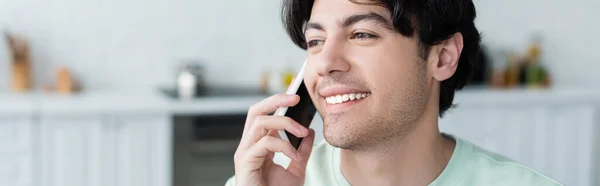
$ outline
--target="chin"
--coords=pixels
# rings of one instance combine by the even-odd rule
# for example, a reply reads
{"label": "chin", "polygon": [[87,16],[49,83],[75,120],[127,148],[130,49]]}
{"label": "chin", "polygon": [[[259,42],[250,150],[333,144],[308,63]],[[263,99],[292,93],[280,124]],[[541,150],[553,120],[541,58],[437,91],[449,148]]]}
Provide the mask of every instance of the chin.
{"label": "chin", "polygon": [[329,121],[325,120],[323,127],[323,135],[328,144],[338,148],[351,150],[356,148],[360,146],[363,142],[364,137],[363,134],[364,130],[354,122],[343,121],[339,120],[335,121]]}
{"label": "chin", "polygon": [[342,114],[342,116],[336,117],[336,115],[327,115],[327,117],[323,118],[323,136],[327,143],[335,147],[348,150],[355,150],[362,151],[374,148],[381,147],[394,138],[402,136],[408,132],[412,126],[411,124],[407,123],[382,120],[382,117],[373,117],[372,115],[364,113],[366,114],[347,116],[349,115]]}

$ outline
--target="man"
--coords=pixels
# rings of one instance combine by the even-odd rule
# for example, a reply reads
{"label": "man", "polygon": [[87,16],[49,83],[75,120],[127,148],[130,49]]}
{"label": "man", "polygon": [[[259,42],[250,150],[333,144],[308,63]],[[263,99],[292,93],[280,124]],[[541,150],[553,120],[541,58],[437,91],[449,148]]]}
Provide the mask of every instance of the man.
{"label": "man", "polygon": [[[249,112],[242,138],[234,157],[236,175],[227,181],[226,185],[250,186],[255,185],[321,185],[325,186],[346,185],[384,186],[389,185],[449,185],[472,186],[495,185],[518,186],[529,185],[562,185],[535,170],[480,148],[455,136],[440,133],[437,120],[451,107],[455,90],[461,89],[469,79],[479,49],[480,35],[474,24],[475,10],[472,0],[386,0],[285,0],[283,6],[283,20],[288,33],[296,45],[307,50],[308,61],[304,80],[313,102],[324,121],[323,132],[325,141],[313,148],[314,131],[303,127],[289,118],[267,115],[279,107],[295,105],[300,99],[295,95],[274,95],[252,106]],[[305,138],[297,152],[291,145],[278,137],[277,129],[284,129],[297,136]],[[275,152],[282,152],[287,158]]]}

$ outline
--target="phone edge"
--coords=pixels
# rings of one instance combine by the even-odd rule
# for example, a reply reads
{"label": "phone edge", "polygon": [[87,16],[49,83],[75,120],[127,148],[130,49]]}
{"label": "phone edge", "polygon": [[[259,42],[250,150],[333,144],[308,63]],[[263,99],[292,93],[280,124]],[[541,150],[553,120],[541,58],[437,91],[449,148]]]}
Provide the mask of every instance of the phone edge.
{"label": "phone edge", "polygon": [[[305,61],[296,77],[295,78],[291,85],[286,92],[286,94],[290,95],[297,94],[297,92],[304,78],[304,71],[306,67],[307,63],[307,59]],[[276,112],[274,115],[281,116],[285,116],[286,113],[288,109],[288,107],[280,107]],[[290,142],[289,138],[288,138],[286,133],[285,130],[278,130],[281,139],[285,141]]]}

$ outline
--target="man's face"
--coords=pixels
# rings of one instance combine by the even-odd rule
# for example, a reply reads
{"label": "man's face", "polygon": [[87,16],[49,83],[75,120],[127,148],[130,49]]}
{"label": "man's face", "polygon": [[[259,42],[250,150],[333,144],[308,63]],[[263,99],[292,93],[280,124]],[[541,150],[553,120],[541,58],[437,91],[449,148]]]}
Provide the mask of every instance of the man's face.
{"label": "man's face", "polygon": [[363,149],[389,139],[401,136],[411,129],[413,124],[421,115],[426,105],[429,94],[429,85],[426,62],[419,58],[416,39],[406,37],[393,30],[390,14],[386,8],[380,6],[356,4],[348,0],[316,0],[313,6],[311,17],[305,33],[308,47],[308,65],[305,71],[305,82],[313,100],[324,121],[324,137],[333,146],[348,149]]}

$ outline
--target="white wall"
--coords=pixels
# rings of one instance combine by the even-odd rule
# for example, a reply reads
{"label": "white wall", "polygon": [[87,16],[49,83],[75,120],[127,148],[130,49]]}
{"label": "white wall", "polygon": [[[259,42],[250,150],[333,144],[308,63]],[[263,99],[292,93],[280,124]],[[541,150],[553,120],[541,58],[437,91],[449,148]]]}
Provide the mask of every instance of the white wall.
{"label": "white wall", "polygon": [[[207,60],[208,77],[212,82],[230,84],[258,84],[261,70],[267,67],[282,67],[288,57],[302,63],[304,52],[295,47],[287,37],[280,22],[280,2],[275,0],[260,2],[239,0],[227,1],[169,0],[55,0],[49,1],[27,0],[3,0],[0,4],[0,27],[8,28],[26,33],[31,38],[37,82],[46,81],[54,75],[54,66],[67,65],[79,75],[88,86],[98,87],[117,86],[127,86],[131,83],[142,86],[171,81],[176,61],[182,58],[199,58]],[[0,82],[8,84],[8,57],[2,54],[0,70]],[[5,42],[0,46],[5,47]]]}
{"label": "white wall", "polygon": [[484,34],[484,42],[492,48],[513,48],[523,52],[532,32],[541,31],[545,39],[543,59],[553,74],[557,86],[566,87],[596,85],[600,76],[597,72],[600,67],[600,52],[598,52],[600,40],[600,23],[598,19],[600,14],[597,10],[600,6],[600,0],[571,0],[567,1],[561,0],[475,0],[478,13],[477,25]]}
{"label": "white wall", "polygon": [[[76,72],[88,86],[97,87],[110,86],[151,85],[170,81],[175,62],[178,58],[200,58],[208,60],[209,78],[212,82],[236,85],[241,84],[257,84],[260,70],[269,66],[282,67],[288,57],[294,59],[298,68],[305,54],[290,43],[280,23],[280,1],[273,0],[257,2],[240,0],[224,1],[170,0],[59,0],[46,1],[33,0],[3,0],[0,4],[0,29],[8,28],[26,33],[31,39],[37,83],[50,81],[53,76],[53,67],[66,64]],[[600,14],[592,9],[600,6],[600,1],[594,0],[553,1],[541,0],[475,0],[479,15],[477,23],[484,35],[484,42],[492,48],[511,47],[523,49],[531,31],[542,30],[546,37],[545,59],[559,86],[592,85],[599,77],[594,70],[600,68],[600,55],[595,44],[599,42],[600,25],[594,21]],[[0,45],[0,87],[6,87],[10,79],[4,39]]]}

